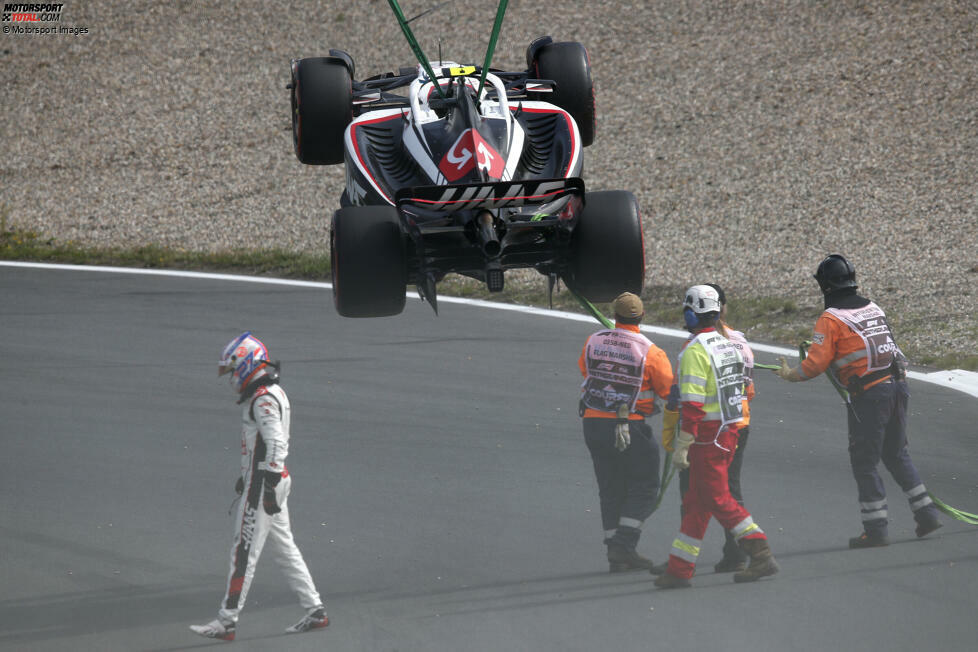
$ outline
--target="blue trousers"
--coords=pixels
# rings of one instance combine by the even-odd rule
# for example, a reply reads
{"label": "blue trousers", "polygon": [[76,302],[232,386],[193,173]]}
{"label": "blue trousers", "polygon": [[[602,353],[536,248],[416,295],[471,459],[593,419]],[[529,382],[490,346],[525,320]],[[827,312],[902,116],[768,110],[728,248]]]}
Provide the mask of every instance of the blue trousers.
{"label": "blue trousers", "polygon": [[937,512],[910,457],[906,432],[909,391],[906,381],[889,381],[877,385],[852,399],[848,417],[849,435],[849,451],[852,470],[857,485],[861,516],[864,531],[871,534],[887,534],[888,508],[885,489],[878,470],[880,460],[903,491],[918,523],[936,518]]}

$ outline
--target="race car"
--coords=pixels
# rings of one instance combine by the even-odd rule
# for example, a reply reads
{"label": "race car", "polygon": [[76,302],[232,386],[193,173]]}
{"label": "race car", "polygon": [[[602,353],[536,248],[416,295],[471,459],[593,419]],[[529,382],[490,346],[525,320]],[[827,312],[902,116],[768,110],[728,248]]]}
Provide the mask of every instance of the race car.
{"label": "race car", "polygon": [[292,60],[290,84],[294,149],[299,162],[310,165],[345,164],[346,182],[331,224],[330,245],[333,297],[338,314],[347,317],[379,317],[400,314],[409,282],[437,313],[437,283],[452,272],[483,281],[491,293],[503,290],[506,270],[531,267],[549,278],[551,293],[557,280],[591,302],[608,302],[623,291],[640,292],[644,281],[644,245],[638,205],[632,193],[620,190],[586,192],[582,178],[582,148],[594,142],[595,104],[588,50],[578,42],[556,42],[548,36],[535,39],[526,50],[526,71],[508,72],[490,68],[491,45],[483,65],[426,59],[401,14],[398,18],[419,64],[356,81],[353,57],[333,48],[327,56]]}

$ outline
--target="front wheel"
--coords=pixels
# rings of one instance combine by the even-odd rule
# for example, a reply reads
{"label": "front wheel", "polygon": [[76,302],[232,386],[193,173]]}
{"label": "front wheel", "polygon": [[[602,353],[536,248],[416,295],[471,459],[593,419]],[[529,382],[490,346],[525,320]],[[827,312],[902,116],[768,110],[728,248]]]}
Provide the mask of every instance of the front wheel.
{"label": "front wheel", "polygon": [[644,241],[638,205],[633,193],[625,191],[601,191],[586,193],[584,207],[571,239],[570,278],[565,278],[565,283],[591,302],[609,302],[625,291],[640,294],[644,283],[645,267]]}
{"label": "front wheel", "polygon": [[407,272],[405,242],[397,210],[389,206],[356,206],[338,209],[333,217],[330,240],[333,298],[338,313],[345,317],[381,317],[402,313],[405,303]]}

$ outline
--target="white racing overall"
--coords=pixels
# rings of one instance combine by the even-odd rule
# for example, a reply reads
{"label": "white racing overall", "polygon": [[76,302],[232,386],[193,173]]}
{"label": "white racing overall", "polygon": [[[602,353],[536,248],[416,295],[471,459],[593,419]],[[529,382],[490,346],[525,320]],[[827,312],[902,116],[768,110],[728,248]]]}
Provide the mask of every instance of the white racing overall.
{"label": "white racing overall", "polygon": [[[244,401],[242,417],[241,468],[244,490],[235,515],[228,584],[218,615],[223,622],[237,622],[239,613],[244,606],[258,559],[267,540],[271,542],[274,559],[283,571],[290,587],[297,596],[302,607],[308,610],[323,604],[301,553],[293,540],[287,503],[292,481],[284,462],[288,454],[291,408],[287,395],[278,384],[260,386],[249,400]],[[281,473],[282,477],[275,489],[280,512],[273,515],[266,514],[262,505],[263,470]]]}

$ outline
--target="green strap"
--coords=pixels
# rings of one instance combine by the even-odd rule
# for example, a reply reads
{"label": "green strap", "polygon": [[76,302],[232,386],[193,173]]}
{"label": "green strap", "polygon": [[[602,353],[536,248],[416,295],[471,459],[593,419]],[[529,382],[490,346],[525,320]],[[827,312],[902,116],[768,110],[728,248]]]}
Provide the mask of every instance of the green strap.
{"label": "green strap", "polygon": [[978,525],[978,515],[962,511],[948,505],[942,501],[932,493],[928,492],[935,506],[942,512],[954,519],[972,525]]}
{"label": "green strap", "polygon": [[504,15],[508,4],[508,0],[500,0],[497,11],[493,28],[483,64],[478,91],[476,96],[480,97],[485,84],[486,76],[488,72],[503,20]]}
{"label": "green strap", "polygon": [[658,496],[652,511],[654,513],[659,507],[664,497],[666,490],[676,471],[676,467],[672,465],[671,461],[673,456],[671,452],[666,451],[660,482],[660,488]]}
{"label": "green strap", "polygon": [[397,1],[398,0],[388,0],[390,6],[413,53],[429,77],[433,85],[440,97],[445,98],[445,93],[441,88],[426,56],[420,46],[408,24],[407,20]]}
{"label": "green strap", "polygon": [[570,288],[568,288],[569,292],[580,302],[582,306],[604,326],[609,329],[614,329],[614,323],[610,320],[587,299]]}
{"label": "green strap", "polygon": [[[846,388],[842,386],[836,377],[827,370],[824,375],[826,376],[832,385],[846,404],[848,407],[850,404],[849,393]],[[805,340],[798,345],[799,357],[802,362],[807,358],[807,350],[812,345],[811,341]]]}

